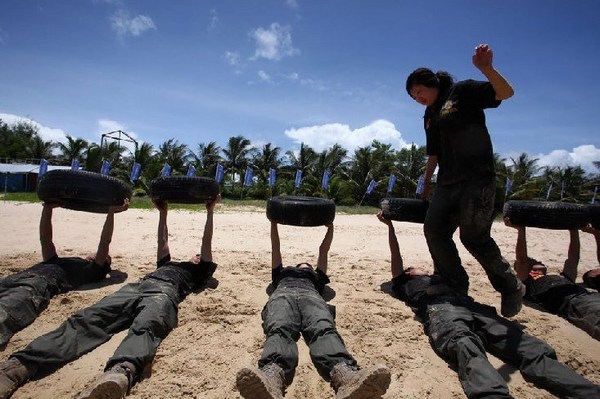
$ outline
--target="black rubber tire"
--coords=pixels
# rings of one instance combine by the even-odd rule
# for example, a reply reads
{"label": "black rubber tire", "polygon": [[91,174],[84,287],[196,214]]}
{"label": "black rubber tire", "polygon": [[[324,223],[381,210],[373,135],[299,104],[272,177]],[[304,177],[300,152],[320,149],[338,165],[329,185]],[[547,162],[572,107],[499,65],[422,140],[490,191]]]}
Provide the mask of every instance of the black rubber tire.
{"label": "black rubber tire", "polygon": [[167,200],[172,203],[197,204],[210,202],[215,199],[219,192],[219,184],[212,178],[197,176],[163,176],[153,180],[151,184],[151,195],[153,199]]}
{"label": "black rubber tire", "polygon": [[332,224],[335,218],[335,211],[336,207],[333,200],[314,197],[290,196],[279,196],[271,198],[267,202],[266,211],[267,217],[270,221],[285,225],[302,226],[318,226]]}
{"label": "black rubber tire", "polygon": [[593,228],[599,230],[600,228],[600,205],[595,204],[593,205],[589,205],[588,208],[590,216],[590,222]]}
{"label": "black rubber tire", "polygon": [[424,223],[429,203],[421,199],[401,198],[386,198],[381,201],[380,205],[384,218],[389,220],[413,222],[418,223]]}
{"label": "black rubber tire", "polygon": [[509,218],[512,225],[543,228],[548,229],[564,230],[579,229],[587,225],[590,213],[587,206],[578,204],[558,202],[538,201],[528,201],[512,200],[505,203],[504,208],[504,216]]}
{"label": "black rubber tire", "polygon": [[65,169],[67,170],[54,170],[46,172],[42,177],[37,188],[38,198],[45,202],[58,204],[63,208],[94,213],[107,213],[110,206],[117,205],[122,205],[126,198],[131,199],[132,189],[128,184],[116,178],[87,171]]}

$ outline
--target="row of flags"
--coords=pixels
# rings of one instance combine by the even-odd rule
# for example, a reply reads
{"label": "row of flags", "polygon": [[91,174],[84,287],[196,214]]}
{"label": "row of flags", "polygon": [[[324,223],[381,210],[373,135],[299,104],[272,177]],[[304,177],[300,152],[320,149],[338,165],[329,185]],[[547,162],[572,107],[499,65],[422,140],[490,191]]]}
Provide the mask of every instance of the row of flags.
{"label": "row of flags", "polygon": [[[247,187],[251,186],[253,181],[253,168],[247,167],[244,177],[244,186]],[[141,165],[135,162],[132,167],[131,176],[131,181],[134,182],[139,178],[141,170]],[[322,177],[321,187],[328,190],[331,174],[330,170],[325,170]],[[223,165],[219,163],[216,168],[215,179],[219,183],[223,180],[224,174],[224,169]],[[38,178],[40,178],[47,172],[48,166],[48,160],[42,159],[40,163]],[[276,170],[272,168],[269,170],[268,185],[272,187],[276,184]],[[101,167],[100,174],[104,175],[108,175],[111,165],[109,161],[103,160]],[[387,193],[391,193],[396,182],[396,175],[391,175],[388,182]],[[295,176],[295,189],[299,188],[302,180],[302,170],[298,169]],[[420,195],[424,187],[424,175],[421,175],[418,180],[416,194]],[[166,162],[161,171],[161,176],[169,176],[171,173],[171,166]],[[365,194],[371,194],[378,182],[373,178],[367,187]],[[507,176],[505,186],[505,198],[511,190],[513,181]],[[73,159],[71,165],[71,170],[80,170],[79,159]],[[196,172],[196,168],[190,163],[186,176],[195,176]],[[553,181],[550,181],[546,194],[546,200],[549,200],[553,187]],[[599,186],[595,186],[591,203],[595,204]],[[561,184],[560,198],[563,199],[565,188],[564,180]]]}

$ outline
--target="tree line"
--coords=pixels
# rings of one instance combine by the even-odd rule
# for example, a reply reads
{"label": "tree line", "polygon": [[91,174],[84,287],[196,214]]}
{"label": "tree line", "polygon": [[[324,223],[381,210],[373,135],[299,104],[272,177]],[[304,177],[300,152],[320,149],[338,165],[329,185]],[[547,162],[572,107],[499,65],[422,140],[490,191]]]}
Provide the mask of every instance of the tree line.
{"label": "tree line", "polygon": [[[171,137],[156,148],[145,141],[132,152],[115,141],[107,142],[102,145],[66,134],[65,142],[44,141],[36,127],[26,121],[10,125],[0,120],[0,162],[38,162],[44,158],[52,165],[70,165],[75,158],[83,169],[99,173],[103,159],[111,163],[110,175],[129,182],[133,163],[141,164],[141,177],[132,183],[135,195],[148,195],[151,180],[161,175],[164,164],[170,165],[172,175],[186,175],[190,164],[194,166],[198,176],[215,177],[218,164],[222,165],[224,172],[221,188],[223,197],[263,199],[282,194],[323,197],[332,199],[339,205],[369,204],[377,207],[381,198],[390,197],[415,198],[419,180],[424,172],[427,157],[425,147],[414,145],[397,150],[374,139],[370,145],[357,148],[351,154],[338,143],[320,153],[302,142],[298,151],[285,150],[270,143],[254,147],[250,140],[241,135],[230,137],[223,149],[214,141],[199,143],[191,147]],[[540,167],[537,159],[523,153],[517,158],[504,159],[495,153],[497,178],[496,208],[500,211],[505,200],[513,199],[562,201],[590,203],[600,182],[600,161],[594,162],[597,172],[587,175],[580,166],[556,167]],[[253,183],[248,186],[244,186],[244,173],[249,166],[253,171]],[[276,170],[276,181],[274,185],[269,184],[270,169]],[[329,172],[329,183],[323,188],[322,179],[325,170]],[[301,184],[296,188],[296,171],[302,172]],[[388,193],[391,175],[397,180]],[[372,191],[368,194],[369,183],[376,182]]]}

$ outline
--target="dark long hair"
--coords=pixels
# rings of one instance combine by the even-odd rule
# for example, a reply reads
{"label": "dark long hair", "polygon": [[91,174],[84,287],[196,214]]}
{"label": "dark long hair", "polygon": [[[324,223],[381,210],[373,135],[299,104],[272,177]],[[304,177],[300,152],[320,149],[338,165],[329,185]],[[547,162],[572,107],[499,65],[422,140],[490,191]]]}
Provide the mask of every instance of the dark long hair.
{"label": "dark long hair", "polygon": [[430,69],[421,67],[414,70],[408,77],[406,81],[406,90],[410,97],[410,91],[414,85],[419,84],[431,88],[439,88],[441,92],[446,92],[452,85],[454,81],[451,75],[445,71],[438,71],[435,73]]}

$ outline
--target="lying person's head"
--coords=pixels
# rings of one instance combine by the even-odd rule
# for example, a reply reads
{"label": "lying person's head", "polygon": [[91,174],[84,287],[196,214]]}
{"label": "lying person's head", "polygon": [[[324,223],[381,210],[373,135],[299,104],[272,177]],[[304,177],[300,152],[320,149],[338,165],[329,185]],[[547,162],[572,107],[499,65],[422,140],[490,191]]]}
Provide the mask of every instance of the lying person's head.
{"label": "lying person's head", "polygon": [[[105,261],[103,265],[99,265],[99,266],[103,266],[109,269],[112,263],[112,259],[110,255],[107,255]],[[89,254],[85,259],[89,261],[92,261],[96,263],[96,254]]]}
{"label": "lying person's head", "polygon": [[301,268],[307,269],[314,270],[313,266],[310,263],[304,262],[300,263],[299,263],[294,267],[298,268],[303,269]]}
{"label": "lying person's head", "polygon": [[583,276],[583,281],[586,287],[598,290],[600,290],[600,268],[595,268],[584,273]]}
{"label": "lying person's head", "polygon": [[546,275],[547,273],[547,268],[542,262],[530,257],[527,258],[528,267],[531,273],[533,273],[539,275]]}

